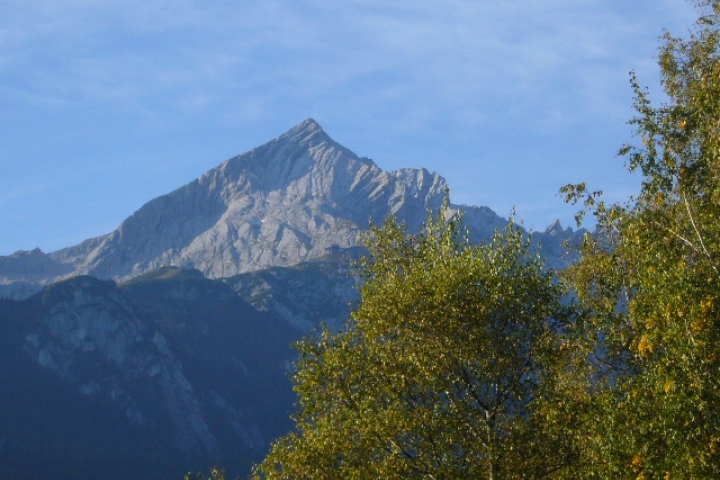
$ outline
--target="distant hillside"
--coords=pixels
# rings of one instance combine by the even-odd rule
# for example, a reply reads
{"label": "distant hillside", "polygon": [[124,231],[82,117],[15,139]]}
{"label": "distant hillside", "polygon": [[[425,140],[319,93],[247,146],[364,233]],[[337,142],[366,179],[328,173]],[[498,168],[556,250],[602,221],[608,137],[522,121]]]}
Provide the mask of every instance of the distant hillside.
{"label": "distant hillside", "polygon": [[0,462],[6,475],[27,478],[121,479],[130,478],[181,478],[188,468],[206,469],[217,463],[242,473],[263,456],[271,440],[290,429],[289,415],[294,399],[286,373],[294,356],[289,345],[302,334],[274,313],[257,311],[223,283],[204,278],[199,272],[163,269],[123,285],[84,276],[55,284],[25,301],[0,301],[0,389]]}

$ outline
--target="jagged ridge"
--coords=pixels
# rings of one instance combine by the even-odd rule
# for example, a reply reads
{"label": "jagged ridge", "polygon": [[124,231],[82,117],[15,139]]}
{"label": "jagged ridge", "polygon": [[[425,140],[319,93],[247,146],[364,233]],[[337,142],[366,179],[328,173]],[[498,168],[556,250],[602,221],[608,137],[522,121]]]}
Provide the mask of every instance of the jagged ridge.
{"label": "jagged ridge", "polygon": [[332,247],[346,248],[357,244],[360,234],[367,229],[369,219],[380,221],[392,212],[412,226],[423,221],[426,208],[439,206],[446,184],[443,178],[424,169],[405,169],[386,173],[368,159],[359,157],[330,138],[316,121],[307,119],[278,138],[225,162],[196,180],[168,194],[150,201],[126,220],[114,232],[47,255],[43,262],[54,267],[35,268],[28,262],[26,275],[16,275],[17,269],[0,269],[5,284],[20,280],[46,282],[63,276],[89,274],[102,278],[126,279],[161,266],[171,265],[198,269],[210,278],[226,277],[273,266],[286,266],[321,257]]}
{"label": "jagged ridge", "polygon": [[[49,254],[37,250],[0,258],[0,294],[22,298],[53,281],[81,274],[122,281],[163,266],[174,266],[197,269],[210,278],[223,278],[276,266],[289,266],[322,258],[330,249],[355,247],[370,220],[381,223],[391,212],[413,229],[425,221],[427,210],[439,208],[447,188],[446,181],[436,173],[410,168],[387,172],[334,141],[315,120],[307,119],[276,139],[225,162],[188,184],[149,202],[129,217],[113,232]],[[453,206],[465,213],[465,222],[476,240],[486,238],[507,222],[487,207]],[[551,248],[546,250],[551,266],[562,265],[555,257],[560,254],[557,245],[573,231],[544,236]]]}

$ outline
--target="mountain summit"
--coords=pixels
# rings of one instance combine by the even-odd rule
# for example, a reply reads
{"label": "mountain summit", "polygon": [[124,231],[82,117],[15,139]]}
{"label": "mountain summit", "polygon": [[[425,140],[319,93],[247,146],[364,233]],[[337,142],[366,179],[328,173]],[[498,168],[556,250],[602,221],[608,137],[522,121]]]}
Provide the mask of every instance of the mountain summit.
{"label": "mountain summit", "polygon": [[[266,453],[271,440],[290,431],[288,416],[295,398],[285,372],[297,358],[288,345],[322,324],[339,329],[358,300],[358,278],[350,275],[350,263],[362,249],[355,247],[371,221],[379,223],[392,213],[414,231],[426,219],[427,209],[438,209],[445,197],[446,181],[422,168],[387,172],[332,140],[316,121],[308,119],[274,140],[227,161],[187,185],[147,203],[111,233],[56,252],[22,251],[0,258],[0,423],[10,434],[0,436],[0,463],[8,475],[36,478],[178,478],[188,470],[205,471],[213,464],[244,473]],[[450,206],[461,213],[474,241],[484,240],[508,223],[487,207]],[[566,252],[563,242],[581,234],[555,224],[534,236],[551,267],[561,266]]]}
{"label": "mountain summit", "polygon": [[210,278],[226,277],[272,266],[288,266],[322,257],[330,248],[344,248],[356,245],[369,220],[381,222],[391,211],[413,228],[424,220],[428,208],[440,206],[447,185],[443,178],[424,169],[405,169],[388,172],[382,170],[369,159],[360,157],[333,140],[315,120],[307,119],[274,140],[227,161],[179,189],[150,201],[128,218],[113,232],[49,254],[23,255],[21,251],[10,257],[0,257],[0,283],[7,285],[19,282],[41,285],[57,279],[86,273],[101,278],[127,279],[162,266],[175,266],[198,269]]}

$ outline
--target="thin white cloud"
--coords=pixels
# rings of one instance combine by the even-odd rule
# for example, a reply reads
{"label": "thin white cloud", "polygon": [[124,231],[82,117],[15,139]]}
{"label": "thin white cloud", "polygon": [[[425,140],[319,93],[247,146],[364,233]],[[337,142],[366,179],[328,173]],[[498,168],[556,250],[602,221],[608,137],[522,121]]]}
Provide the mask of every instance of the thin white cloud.
{"label": "thin white cloud", "polygon": [[[576,144],[589,143],[588,132],[609,137],[608,124],[622,126],[631,113],[628,71],[636,69],[642,82],[658,87],[654,56],[663,26],[681,35],[694,18],[691,6],[682,0],[433,0],[417,2],[394,0],[212,0],[3,0],[0,11],[0,122],[25,117],[32,130],[34,118],[57,117],[64,121],[42,123],[55,130],[51,138],[63,138],[62,129],[81,129],[100,117],[133,123],[107,126],[118,131],[117,145],[124,143],[124,135],[139,131],[172,132],[182,137],[198,125],[206,132],[262,132],[271,136],[309,115],[337,130],[337,139],[364,155],[377,155],[385,167],[424,166],[447,175],[468,203],[490,203],[482,195],[484,176],[470,177],[464,162],[493,161],[513,170],[502,179],[511,183],[514,172],[531,171],[520,179],[543,174],[538,149],[550,149],[545,158],[562,151],[569,175],[591,171],[581,154],[573,154]],[[497,205],[509,205],[511,192],[498,192]],[[610,137],[614,149],[622,142]],[[591,144],[596,151],[608,146]]]}
{"label": "thin white cloud", "polygon": [[[14,5],[19,12],[4,23],[19,21],[1,37],[11,50],[25,52],[32,63],[30,87],[62,95],[128,102],[134,100],[152,109],[151,98],[175,95],[174,105],[188,104],[182,97],[206,98],[194,105],[213,105],[213,98],[263,95],[265,86],[282,101],[293,94],[320,97],[327,92],[335,93],[344,88],[393,91],[401,102],[420,95],[429,107],[436,101],[439,108],[458,108],[458,116],[474,116],[466,111],[484,104],[487,98],[504,97],[508,103],[537,104],[562,83],[584,103],[574,105],[576,111],[594,110],[616,91],[606,89],[608,70],[616,66],[619,52],[636,59],[639,64],[647,52],[632,52],[632,45],[637,43],[638,21],[649,21],[641,16],[621,18],[602,1],[492,2],[461,1],[390,4],[373,0],[333,3],[312,1],[218,2],[143,2],[135,0],[54,2],[42,1]],[[2,72],[22,66],[23,58],[3,58]],[[50,61],[47,70],[37,66],[47,57]]]}

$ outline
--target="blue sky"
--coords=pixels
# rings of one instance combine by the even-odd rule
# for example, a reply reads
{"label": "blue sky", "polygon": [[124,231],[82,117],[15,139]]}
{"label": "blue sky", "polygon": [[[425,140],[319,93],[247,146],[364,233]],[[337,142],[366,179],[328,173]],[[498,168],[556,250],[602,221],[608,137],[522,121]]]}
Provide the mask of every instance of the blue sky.
{"label": "blue sky", "polygon": [[179,187],[226,160],[274,138],[309,116],[315,119],[337,141],[387,170],[422,166],[447,178],[453,202],[488,206],[506,217],[514,205],[529,227],[543,230],[555,217],[570,226],[574,209],[564,205],[557,193],[562,184],[584,181],[605,191],[609,199],[621,199],[637,191],[638,179],[626,173],[616,151],[633,136],[627,121],[633,116],[629,73],[632,69],[660,100],[656,54],[663,28],[683,36],[698,15],[684,0],[452,0],[419,2],[380,0],[2,0],[0,10],[0,255],[37,247],[50,252],[111,231],[148,200]]}

